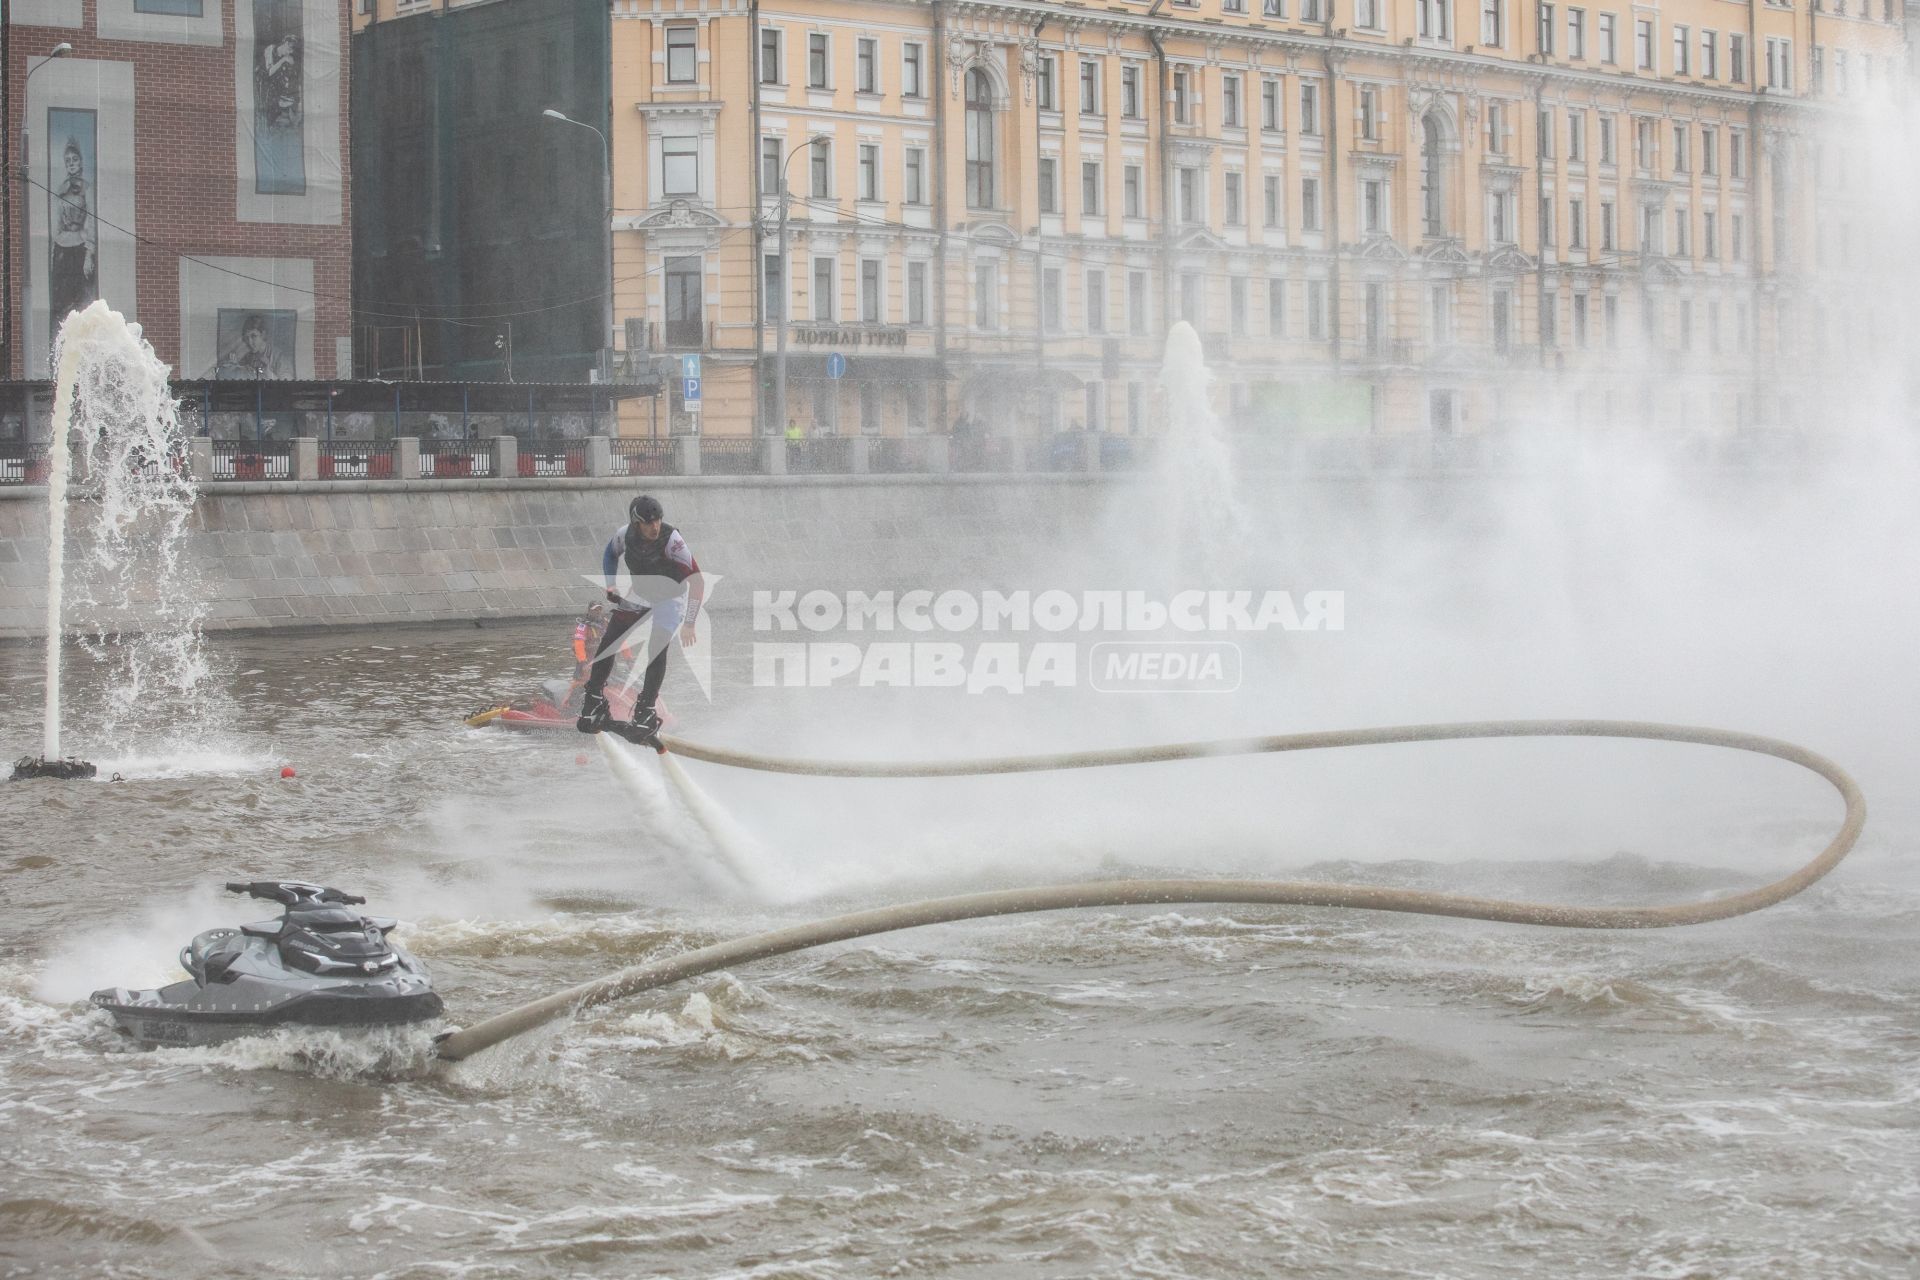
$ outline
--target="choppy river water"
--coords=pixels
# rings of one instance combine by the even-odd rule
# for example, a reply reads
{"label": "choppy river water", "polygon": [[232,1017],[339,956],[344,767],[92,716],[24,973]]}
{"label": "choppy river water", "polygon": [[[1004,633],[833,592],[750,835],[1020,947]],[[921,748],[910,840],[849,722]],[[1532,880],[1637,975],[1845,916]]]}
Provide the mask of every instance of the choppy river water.
{"label": "choppy river water", "polygon": [[[698,786],[743,826],[748,893],[667,790],[626,790],[584,739],[463,729],[462,715],[555,671],[564,626],[210,641],[227,690],[223,726],[190,751],[100,761],[126,783],[0,785],[0,1274],[60,1276],[1411,1276],[1584,1275],[1823,1277],[1911,1275],[1920,1249],[1920,898],[1909,818],[1880,823],[1839,874],[1780,908],[1726,924],[1659,934],[1594,934],[1303,909],[1132,910],[999,920],[904,933],[775,960],[594,1011],[570,1026],[436,1075],[425,1036],[284,1035],[209,1049],[130,1051],[84,999],[93,987],[167,981],[176,949],[197,929],[268,914],[218,894],[221,880],[285,873],[365,891],[433,970],[454,1022],[475,1018],[636,960],[838,910],[972,888],[1166,871],[1320,876],[1574,901],[1670,901],[1758,882],[1805,860],[1837,820],[1837,804],[1757,763],[1712,812],[1663,845],[1598,830],[1585,845],[1527,855],[1449,825],[1450,799],[1510,762],[1544,761],[1542,777],[1629,757],[1627,748],[1469,745],[1457,776],[1434,754],[1338,767],[1277,760],[1125,771],[1126,780],[1029,779],[932,784],[778,782],[689,765]],[[744,656],[723,653],[712,704],[676,675],[670,694],[688,735],[747,740],[756,715],[782,721],[781,747],[834,755],[827,699],[748,699]],[[913,732],[1018,751],[1042,734],[1026,712],[919,700]],[[38,742],[37,651],[0,648],[0,741],[17,754]],[[1417,798],[1403,831],[1347,802],[1360,794]]]}

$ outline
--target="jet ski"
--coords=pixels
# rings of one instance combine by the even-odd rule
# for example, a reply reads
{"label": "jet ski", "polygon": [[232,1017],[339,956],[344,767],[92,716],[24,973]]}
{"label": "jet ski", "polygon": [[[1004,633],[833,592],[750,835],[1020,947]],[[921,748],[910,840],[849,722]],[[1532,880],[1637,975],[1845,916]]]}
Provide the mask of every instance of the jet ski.
{"label": "jet ski", "polygon": [[[531,698],[485,708],[466,718],[465,723],[470,727],[496,726],[516,730],[571,730],[575,726],[580,698],[579,689],[567,679],[556,678],[541,682],[540,693]],[[623,719],[630,716],[633,691],[612,685],[606,695]]]}
{"label": "jet ski", "polygon": [[423,964],[387,937],[397,921],[365,916],[351,909],[367,900],[336,889],[299,881],[227,882],[226,891],[283,905],[281,918],[199,933],[180,953],[179,962],[190,978],[154,990],[105,989],[92,993],[91,1003],[113,1015],[119,1030],[146,1046],[206,1045],[289,1026],[364,1029],[422,1022],[439,1017],[444,1007]]}

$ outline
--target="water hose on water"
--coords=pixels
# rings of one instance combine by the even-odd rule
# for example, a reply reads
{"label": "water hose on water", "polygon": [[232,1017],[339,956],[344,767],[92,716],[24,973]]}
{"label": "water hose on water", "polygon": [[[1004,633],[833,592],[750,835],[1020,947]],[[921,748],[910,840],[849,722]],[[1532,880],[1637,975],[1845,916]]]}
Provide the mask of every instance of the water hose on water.
{"label": "water hose on water", "polygon": [[1239,879],[1181,879],[1088,882],[954,896],[848,914],[726,942],[642,964],[564,990],[448,1035],[437,1047],[442,1059],[457,1060],[582,1010],[719,969],[834,942],[933,924],[1002,915],[1071,909],[1180,904],[1298,905],[1389,911],[1556,927],[1610,929],[1659,928],[1710,922],[1758,911],[1798,893],[1832,870],[1854,846],[1866,819],[1865,799],[1851,776],[1827,758],[1791,743],[1754,734],[1638,721],[1568,720],[1564,721],[1494,721],[1385,727],[973,760],[862,762],[780,758],[707,746],[669,737],[663,743],[677,755],[718,765],[805,776],[856,778],[950,777],[1062,770],[1344,747],[1470,739],[1544,737],[1637,739],[1701,745],[1771,756],[1808,769],[1833,785],[1845,802],[1844,820],[1824,849],[1804,866],[1773,882],[1739,893],[1694,902],[1645,907],[1581,907],[1358,885]]}

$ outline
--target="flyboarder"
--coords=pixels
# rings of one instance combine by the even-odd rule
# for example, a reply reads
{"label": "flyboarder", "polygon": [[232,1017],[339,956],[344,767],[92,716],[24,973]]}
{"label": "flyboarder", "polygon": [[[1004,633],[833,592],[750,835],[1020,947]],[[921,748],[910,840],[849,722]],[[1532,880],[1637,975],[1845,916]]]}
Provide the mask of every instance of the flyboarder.
{"label": "flyboarder", "polygon": [[[599,642],[584,692],[577,728],[585,734],[610,729],[624,737],[659,748],[660,720],[655,707],[664,679],[669,649],[676,628],[684,644],[696,641],[696,619],[703,596],[699,567],[679,530],[665,523],[662,504],[650,495],[640,495],[628,505],[629,522],[616,530],[603,550],[602,577],[613,611]],[[624,635],[640,620],[651,617],[652,629],[648,644],[651,655],[629,725],[613,726],[604,689]],[[631,579],[625,595],[616,586],[623,562]]]}

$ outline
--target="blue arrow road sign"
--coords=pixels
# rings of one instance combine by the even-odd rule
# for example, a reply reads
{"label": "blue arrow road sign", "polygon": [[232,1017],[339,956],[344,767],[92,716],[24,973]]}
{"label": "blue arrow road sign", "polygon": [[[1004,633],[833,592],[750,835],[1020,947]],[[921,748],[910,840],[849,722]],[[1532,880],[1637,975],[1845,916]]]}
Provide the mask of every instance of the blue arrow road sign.
{"label": "blue arrow road sign", "polygon": [[826,363],[827,376],[831,379],[839,379],[843,377],[847,368],[847,361],[844,355],[837,351],[828,355]]}
{"label": "blue arrow road sign", "polygon": [[681,357],[681,374],[683,378],[696,379],[701,376],[701,357],[697,354],[688,354]]}

